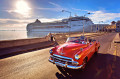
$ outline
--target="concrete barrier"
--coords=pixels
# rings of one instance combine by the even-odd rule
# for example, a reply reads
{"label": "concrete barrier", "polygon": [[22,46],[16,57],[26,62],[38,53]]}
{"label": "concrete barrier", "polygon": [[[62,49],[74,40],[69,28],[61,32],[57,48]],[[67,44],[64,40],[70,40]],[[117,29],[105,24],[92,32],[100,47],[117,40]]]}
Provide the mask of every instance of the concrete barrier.
{"label": "concrete barrier", "polygon": [[23,52],[28,52],[28,51],[40,49],[45,48],[51,46],[52,46],[56,43],[53,41],[54,42],[49,41],[45,41],[43,42],[32,44],[20,46],[17,46],[5,48],[0,49],[0,59],[5,56],[8,55],[14,55],[21,54]]}
{"label": "concrete barrier", "polygon": [[49,41],[49,36],[42,38],[36,38],[26,39],[12,40],[4,41],[0,41],[0,60],[3,56],[3,59],[5,55],[5,57],[9,55],[14,55],[21,54],[21,52],[27,52],[31,50],[34,50],[44,48],[51,46],[52,46],[57,43],[54,41]]}
{"label": "concrete barrier", "polygon": [[0,49],[3,48],[14,47],[19,46],[33,44],[42,42],[47,41],[48,41],[48,37],[43,37],[45,38],[36,38],[26,39],[12,40],[0,41]]}

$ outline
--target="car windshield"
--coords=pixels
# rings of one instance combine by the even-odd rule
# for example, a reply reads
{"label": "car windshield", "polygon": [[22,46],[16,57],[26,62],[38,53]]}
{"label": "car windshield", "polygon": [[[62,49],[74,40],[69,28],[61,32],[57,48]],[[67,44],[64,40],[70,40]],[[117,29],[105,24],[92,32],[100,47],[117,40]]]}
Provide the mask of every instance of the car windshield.
{"label": "car windshield", "polygon": [[72,42],[77,43],[86,44],[87,39],[83,36],[79,37],[69,37],[66,42]]}

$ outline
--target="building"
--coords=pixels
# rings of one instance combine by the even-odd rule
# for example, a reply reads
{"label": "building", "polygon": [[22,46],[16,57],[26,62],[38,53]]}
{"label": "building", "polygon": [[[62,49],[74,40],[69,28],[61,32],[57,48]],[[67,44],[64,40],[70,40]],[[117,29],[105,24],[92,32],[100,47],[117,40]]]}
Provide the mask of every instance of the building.
{"label": "building", "polygon": [[109,26],[109,24],[95,24],[91,26],[91,32],[95,32],[104,31],[103,29],[105,29],[103,28]]}
{"label": "building", "polygon": [[120,20],[116,22],[116,32],[120,32]]}
{"label": "building", "polygon": [[115,25],[116,23],[117,22],[113,21],[112,20],[111,25]]}
{"label": "building", "polygon": [[111,25],[104,27],[104,31],[111,32],[115,32],[116,30],[116,24],[112,25]]}
{"label": "building", "polygon": [[105,26],[102,31],[111,32],[115,32],[116,30],[116,25],[117,27],[116,23],[117,24],[114,20],[113,22],[112,20],[111,25]]}

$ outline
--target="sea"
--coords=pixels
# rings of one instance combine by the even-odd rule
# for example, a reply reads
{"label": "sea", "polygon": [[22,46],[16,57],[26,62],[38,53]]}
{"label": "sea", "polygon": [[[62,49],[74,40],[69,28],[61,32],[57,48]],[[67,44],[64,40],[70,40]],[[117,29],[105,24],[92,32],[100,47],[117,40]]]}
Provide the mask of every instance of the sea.
{"label": "sea", "polygon": [[[44,37],[50,33],[61,33],[55,30],[53,31],[44,31],[40,30],[42,31],[27,32],[25,27],[23,28],[19,27],[21,28],[17,27],[0,27],[0,41],[5,40],[14,40],[21,39],[34,38]],[[66,32],[67,32],[67,31],[66,30]]]}
{"label": "sea", "polygon": [[37,32],[28,32],[26,31],[26,27],[0,27],[0,41],[5,40],[13,40],[22,39],[33,38],[44,37],[50,32],[43,32],[45,31],[39,32],[41,31]]}
{"label": "sea", "polygon": [[22,39],[33,38],[44,37],[50,32],[28,32],[25,30],[6,30],[4,31],[0,31],[0,41],[3,40],[13,40]]}

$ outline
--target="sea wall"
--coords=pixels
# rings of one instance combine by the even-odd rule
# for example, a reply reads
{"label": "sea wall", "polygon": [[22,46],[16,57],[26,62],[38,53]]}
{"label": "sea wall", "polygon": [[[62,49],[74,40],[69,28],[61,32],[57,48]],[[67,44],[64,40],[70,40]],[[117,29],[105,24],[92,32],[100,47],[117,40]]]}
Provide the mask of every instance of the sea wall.
{"label": "sea wall", "polygon": [[[10,40],[0,41],[0,49],[5,48],[13,47],[26,45],[35,44],[47,41],[49,40],[49,34],[48,36],[41,38],[34,38],[24,39]],[[66,33],[62,34],[53,34],[56,42],[59,44],[64,43],[66,40],[68,36],[68,34]],[[98,33],[99,34],[95,33],[86,33],[85,36],[90,37],[88,36],[92,36],[92,37],[100,34]],[[81,34],[82,33],[78,34],[72,34],[72,36],[78,36],[76,35],[80,36]],[[101,32],[100,36],[102,34]],[[103,34],[104,34],[104,33],[103,32]]]}
{"label": "sea wall", "polygon": [[11,40],[0,41],[0,50],[2,48],[6,48],[11,47],[20,46],[32,44],[43,42],[50,40],[49,39],[49,37],[45,37],[43,38],[37,38],[25,39]]}

